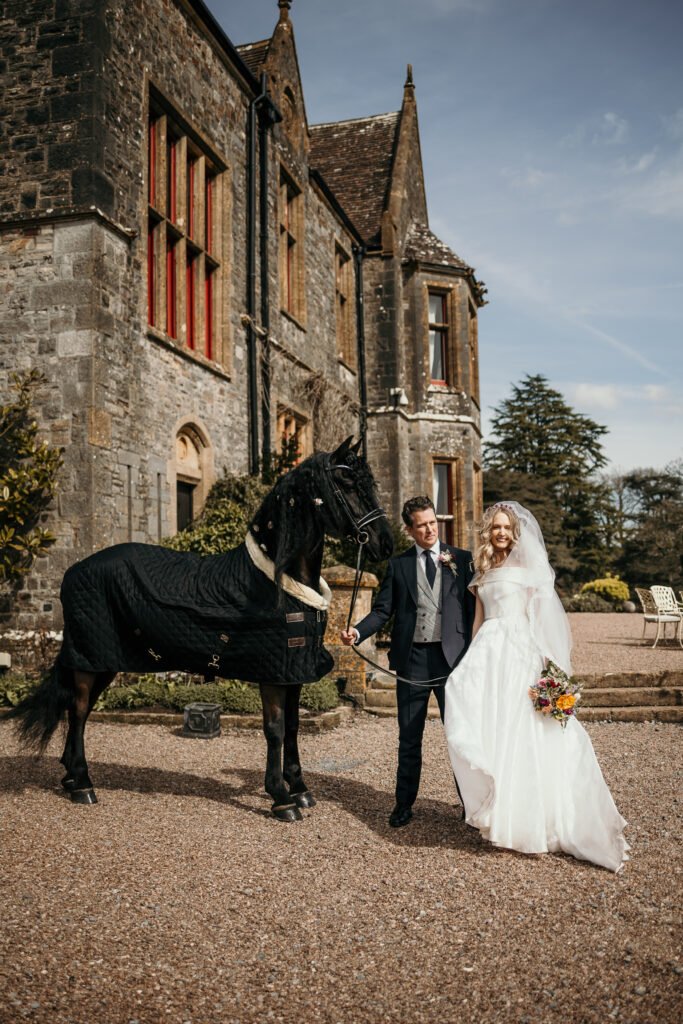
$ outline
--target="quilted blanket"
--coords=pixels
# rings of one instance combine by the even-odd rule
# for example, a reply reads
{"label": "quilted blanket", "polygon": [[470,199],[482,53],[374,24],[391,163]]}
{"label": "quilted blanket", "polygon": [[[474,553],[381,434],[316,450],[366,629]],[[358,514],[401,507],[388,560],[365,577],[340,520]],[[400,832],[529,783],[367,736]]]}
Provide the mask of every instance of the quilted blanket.
{"label": "quilted blanket", "polygon": [[250,535],[246,542],[224,555],[210,556],[178,552],[151,545],[132,543],[109,547],[72,566],[65,575],[60,593],[64,612],[64,640],[59,659],[64,667],[91,672],[182,670],[203,675],[207,681],[219,677],[278,684],[297,684],[317,681],[331,670],[334,661],[323,645],[330,591],[321,579],[321,594],[285,577],[281,603],[273,580],[272,565]]}

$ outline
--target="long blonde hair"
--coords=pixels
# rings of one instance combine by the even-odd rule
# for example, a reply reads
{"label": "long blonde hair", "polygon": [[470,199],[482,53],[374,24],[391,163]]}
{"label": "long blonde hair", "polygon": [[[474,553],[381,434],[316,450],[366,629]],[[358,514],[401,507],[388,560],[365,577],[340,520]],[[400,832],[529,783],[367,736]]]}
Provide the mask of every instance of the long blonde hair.
{"label": "long blonde hair", "polygon": [[474,559],[474,566],[478,573],[483,574],[496,565],[494,548],[491,539],[493,521],[497,513],[503,512],[509,517],[512,533],[511,549],[520,538],[521,526],[519,518],[514,510],[509,506],[502,502],[493,505],[486,510],[478,527],[480,543],[475,552]]}

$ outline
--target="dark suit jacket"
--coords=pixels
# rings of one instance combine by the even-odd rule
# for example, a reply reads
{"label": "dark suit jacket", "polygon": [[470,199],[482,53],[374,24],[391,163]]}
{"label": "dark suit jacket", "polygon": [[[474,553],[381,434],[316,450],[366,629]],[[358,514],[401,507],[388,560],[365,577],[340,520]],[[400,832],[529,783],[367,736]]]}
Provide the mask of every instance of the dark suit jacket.
{"label": "dark suit jacket", "polygon": [[[361,642],[376,632],[394,615],[389,656],[389,666],[400,674],[407,673],[416,625],[418,595],[417,572],[422,571],[417,564],[417,555],[423,550],[415,546],[389,560],[387,571],[370,613],[356,625]],[[455,577],[449,567],[443,564],[439,567],[442,574],[441,609],[442,613],[442,650],[451,668],[470,643],[476,601],[467,586],[473,576],[471,552],[441,543],[441,550],[448,550],[453,557],[457,573]]]}

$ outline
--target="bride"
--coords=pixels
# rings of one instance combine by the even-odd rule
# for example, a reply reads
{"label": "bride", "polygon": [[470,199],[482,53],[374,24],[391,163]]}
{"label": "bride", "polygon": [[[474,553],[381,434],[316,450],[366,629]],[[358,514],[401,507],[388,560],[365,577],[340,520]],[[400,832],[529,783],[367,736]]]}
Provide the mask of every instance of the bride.
{"label": "bride", "polygon": [[527,691],[540,677],[548,659],[570,675],[571,638],[568,621],[554,588],[554,578],[538,523],[531,513],[514,501],[493,505],[484,515],[471,588],[477,596],[472,645],[449,677],[445,690],[445,729],[451,763],[462,795],[466,820],[494,845],[532,854],[561,851],[617,872],[628,858],[628,845],[622,832],[626,823],[619,813],[603,777],[588,734],[574,717],[563,728],[554,718],[537,713]]}

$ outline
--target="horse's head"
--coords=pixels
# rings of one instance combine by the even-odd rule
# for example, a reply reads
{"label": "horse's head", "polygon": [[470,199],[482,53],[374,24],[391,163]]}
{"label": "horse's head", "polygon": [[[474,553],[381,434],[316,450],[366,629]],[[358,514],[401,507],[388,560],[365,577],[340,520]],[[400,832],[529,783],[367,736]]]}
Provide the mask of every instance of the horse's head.
{"label": "horse's head", "polygon": [[393,537],[384,511],[379,505],[374,478],[366,460],[358,454],[361,442],[352,446],[350,436],[334,452],[320,456],[322,472],[317,473],[321,493],[318,498],[321,503],[319,507],[327,532],[339,538],[350,537],[357,542],[364,544],[368,555],[372,561],[379,561],[389,557],[393,549]]}
{"label": "horse's head", "polygon": [[284,572],[304,580],[318,580],[325,532],[342,539],[348,536],[364,544],[370,560],[379,561],[390,556],[393,549],[393,537],[384,512],[379,506],[374,479],[365,459],[358,455],[359,443],[353,447],[349,437],[335,452],[313,454],[278,481],[252,520],[251,532],[263,550],[274,561],[277,581]]}

